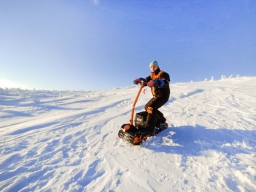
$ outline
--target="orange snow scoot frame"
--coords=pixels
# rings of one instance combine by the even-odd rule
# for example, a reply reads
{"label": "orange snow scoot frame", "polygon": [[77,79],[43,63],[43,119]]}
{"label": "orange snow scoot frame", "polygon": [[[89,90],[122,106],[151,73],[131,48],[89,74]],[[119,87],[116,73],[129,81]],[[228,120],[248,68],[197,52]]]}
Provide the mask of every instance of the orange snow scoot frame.
{"label": "orange snow scoot frame", "polygon": [[127,124],[124,128],[126,131],[130,129],[131,126],[133,126],[134,116],[135,107],[141,92],[143,87],[145,86],[143,82],[141,82],[141,85],[136,97],[132,107],[131,117],[130,120],[130,124]]}
{"label": "orange snow scoot frame", "polygon": [[133,125],[134,119],[134,115],[135,107],[139,97],[142,90],[145,85],[143,81],[141,81],[140,84],[140,88],[135,99],[133,103],[130,120],[130,124],[123,124],[120,129],[118,135],[121,139],[122,138],[135,145],[139,145],[142,141],[147,139],[147,134],[141,132],[138,128]]}
{"label": "orange snow scoot frame", "polygon": [[[153,136],[147,133],[145,128],[142,128],[144,123],[145,120],[146,122],[147,112],[145,111],[138,113],[136,113],[135,122],[135,126],[133,125],[134,119],[134,112],[136,104],[143,88],[144,87],[146,86],[146,81],[145,83],[142,79],[140,82],[140,88],[135,99],[133,103],[131,114],[130,123],[128,124],[123,124],[120,129],[118,133],[118,136],[123,139],[135,145],[139,145],[142,141],[147,139],[147,137],[151,136]],[[169,126],[166,124],[163,125],[159,123],[158,122],[155,128],[155,134],[156,134],[165,129]]]}

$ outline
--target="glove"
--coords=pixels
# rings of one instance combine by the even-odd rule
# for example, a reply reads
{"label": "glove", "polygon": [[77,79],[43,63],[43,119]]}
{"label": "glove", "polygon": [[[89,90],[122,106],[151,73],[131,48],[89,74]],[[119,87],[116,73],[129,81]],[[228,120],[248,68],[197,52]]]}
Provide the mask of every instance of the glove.
{"label": "glove", "polygon": [[164,81],[162,80],[153,80],[149,81],[147,85],[150,87],[156,86],[155,87],[159,88],[163,87],[164,83]]}
{"label": "glove", "polygon": [[138,78],[133,81],[134,84],[138,84],[142,82],[143,80],[144,82],[147,81],[143,78]]}

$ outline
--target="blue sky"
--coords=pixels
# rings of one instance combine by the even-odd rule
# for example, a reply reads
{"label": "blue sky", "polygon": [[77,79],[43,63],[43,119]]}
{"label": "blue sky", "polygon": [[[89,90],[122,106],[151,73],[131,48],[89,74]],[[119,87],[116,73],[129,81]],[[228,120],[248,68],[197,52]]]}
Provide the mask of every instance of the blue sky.
{"label": "blue sky", "polygon": [[150,75],[149,64],[152,60],[158,60],[161,69],[169,73],[171,78],[171,83],[194,81],[202,81],[206,78],[220,79],[221,75],[227,75],[256,76],[256,0],[217,0],[213,1],[193,0],[176,1],[172,0],[155,1],[151,0],[104,0],[93,1],[89,0],[56,0],[34,1],[30,0],[20,1],[0,1],[0,79],[11,82],[26,88],[67,90],[100,90],[128,86],[132,85],[133,79]]}

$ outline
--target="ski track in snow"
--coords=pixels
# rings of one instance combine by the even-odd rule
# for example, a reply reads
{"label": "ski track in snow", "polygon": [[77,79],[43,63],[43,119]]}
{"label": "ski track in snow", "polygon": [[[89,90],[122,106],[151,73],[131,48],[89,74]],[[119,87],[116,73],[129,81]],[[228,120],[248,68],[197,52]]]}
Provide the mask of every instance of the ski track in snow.
{"label": "ski track in snow", "polygon": [[[138,86],[91,92],[75,91],[52,91],[5,89],[0,89],[0,191],[162,191],[256,191],[256,104],[256,77],[238,77],[214,81],[170,84],[171,96],[167,104],[160,109],[168,119],[169,128],[158,135],[145,141],[139,146],[133,146],[119,139],[117,134],[121,125],[129,122],[132,105],[138,90]],[[144,110],[144,104],[152,97],[148,87],[145,94],[142,93],[137,104],[136,112]]]}

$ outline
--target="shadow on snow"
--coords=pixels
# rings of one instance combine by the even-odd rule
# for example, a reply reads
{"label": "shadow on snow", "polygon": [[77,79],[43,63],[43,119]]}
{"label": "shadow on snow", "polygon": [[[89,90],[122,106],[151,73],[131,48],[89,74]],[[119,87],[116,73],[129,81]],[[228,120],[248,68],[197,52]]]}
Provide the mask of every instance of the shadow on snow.
{"label": "shadow on snow", "polygon": [[204,151],[213,150],[217,152],[225,153],[228,156],[234,155],[240,153],[245,154],[249,154],[252,152],[256,152],[255,146],[256,144],[256,131],[252,130],[241,130],[235,129],[231,130],[222,128],[218,129],[211,129],[197,125],[195,127],[191,126],[185,126],[169,128],[158,135],[155,139],[162,140],[157,142],[163,143],[165,137],[172,140],[173,144],[169,146],[160,144],[162,145],[160,147],[156,145],[145,145],[145,147],[158,152],[162,152],[176,154],[180,154],[184,157],[193,156],[200,156]]}

